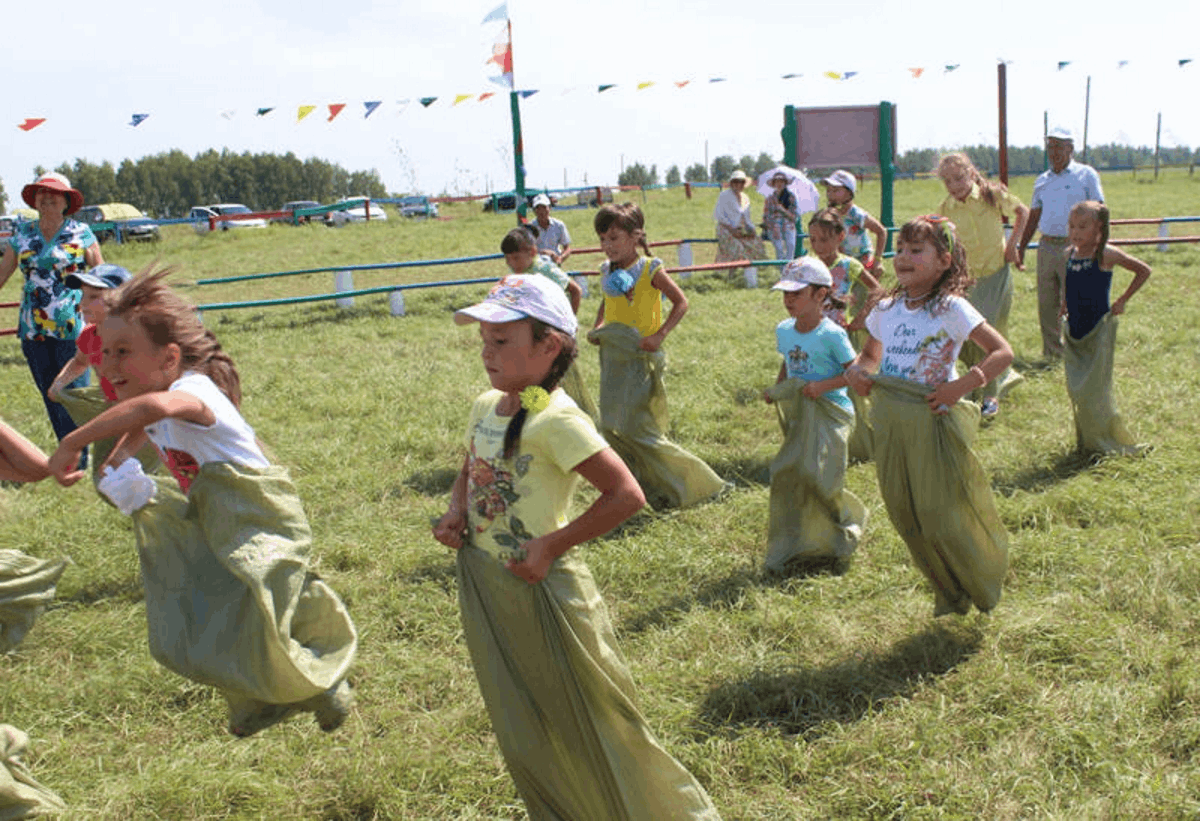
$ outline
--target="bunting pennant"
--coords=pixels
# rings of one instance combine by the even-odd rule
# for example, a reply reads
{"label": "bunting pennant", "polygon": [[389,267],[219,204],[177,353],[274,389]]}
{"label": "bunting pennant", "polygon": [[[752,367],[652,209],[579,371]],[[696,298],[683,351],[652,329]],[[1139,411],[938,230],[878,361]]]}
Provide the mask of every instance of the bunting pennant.
{"label": "bunting pennant", "polygon": [[1071,61],[1057,61],[1057,70],[1060,71],[1065,67],[1069,65]]}
{"label": "bunting pennant", "polygon": [[411,98],[404,98],[397,101],[397,116],[401,115],[408,108],[411,103]]}
{"label": "bunting pennant", "polygon": [[710,84],[715,83],[725,82],[727,78],[719,77],[714,78],[710,78],[709,81]]}
{"label": "bunting pennant", "polygon": [[317,107],[314,105],[300,105],[297,110],[297,122],[299,122],[306,118]]}
{"label": "bunting pennant", "polygon": [[538,90],[522,90],[518,92],[522,99],[526,99],[538,93]]}
{"label": "bunting pennant", "polygon": [[613,84],[603,84],[598,86],[598,93],[601,93],[616,86]]}
{"label": "bunting pennant", "polygon": [[434,102],[438,99],[435,95],[430,97],[423,97],[418,100],[422,106],[427,108]]}
{"label": "bunting pennant", "polygon": [[856,71],[847,71],[842,74],[842,79],[846,80],[850,79],[855,76],[860,72]]}
{"label": "bunting pennant", "polygon": [[908,68],[909,71],[914,79],[917,79],[921,77],[925,69],[923,68]]}
{"label": "bunting pennant", "polygon": [[1129,61],[1127,60],[1122,60],[1118,61],[1118,69],[1124,68],[1124,67],[1128,65]]}
{"label": "bunting pennant", "polygon": [[225,109],[220,112],[221,117],[227,120],[232,120],[236,114],[236,110],[232,109]]}
{"label": "bunting pennant", "polygon": [[485,16],[481,22],[481,26],[492,22],[504,21],[508,18],[506,3],[501,3],[498,7]]}
{"label": "bunting pennant", "polygon": [[346,104],[338,103],[340,104],[328,104],[329,115],[326,122],[332,122],[342,111],[345,107]]}
{"label": "bunting pennant", "polygon": [[790,73],[788,74],[782,75],[782,79],[793,79],[800,78],[804,75],[801,73]]}
{"label": "bunting pennant", "polygon": [[833,71],[827,71],[822,75],[827,78],[835,80],[841,80],[842,76],[839,72]]}
{"label": "bunting pennant", "polygon": [[1192,62],[1192,58],[1186,58],[1184,59],[1180,59],[1178,62],[1179,68]]}
{"label": "bunting pennant", "polygon": [[364,119],[368,118],[381,104],[382,101],[364,101],[363,104],[365,108]]}
{"label": "bunting pennant", "polygon": [[944,73],[949,73],[954,71],[959,68],[959,64],[949,64],[944,66]]}
{"label": "bunting pennant", "polygon": [[478,101],[482,102],[487,99],[494,96],[494,92],[490,92],[481,93],[478,97]]}
{"label": "bunting pennant", "polygon": [[655,85],[655,81],[648,81],[642,82],[637,84],[637,90],[643,90],[652,86]]}
{"label": "bunting pennant", "polygon": [[683,81],[675,81],[674,84],[676,87],[681,89],[688,85],[692,81],[688,80]]}
{"label": "bunting pennant", "polygon": [[472,94],[459,94],[455,96],[452,106],[456,106],[462,102],[466,100],[470,99],[475,96]]}
{"label": "bunting pennant", "polygon": [[45,122],[47,118],[26,118],[23,123],[18,124],[17,127],[22,130],[28,132]]}
{"label": "bunting pennant", "polygon": [[268,114],[274,110],[274,107],[259,107],[256,112],[256,116],[262,117]]}
{"label": "bunting pennant", "polygon": [[135,113],[131,115],[132,118],[129,124],[132,127],[136,127],[151,115],[144,113],[141,114]]}

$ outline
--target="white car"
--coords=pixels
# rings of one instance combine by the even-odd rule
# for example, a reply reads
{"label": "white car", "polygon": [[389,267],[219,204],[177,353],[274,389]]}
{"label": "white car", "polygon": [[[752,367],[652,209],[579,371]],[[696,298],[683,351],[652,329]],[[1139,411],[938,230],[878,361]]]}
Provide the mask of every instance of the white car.
{"label": "white car", "polygon": [[[368,198],[360,196],[342,198],[335,205],[343,203],[358,203],[356,207],[351,207],[344,210],[338,210],[330,211],[326,216],[326,224],[332,226],[340,226],[350,222],[367,222],[367,204]],[[383,208],[371,200],[369,204],[370,212],[370,221],[387,221],[387,215]]]}
{"label": "white car", "polygon": [[[199,207],[193,207],[189,214],[189,219],[193,220],[193,226],[195,231],[200,234],[206,233],[209,229],[209,219],[218,216],[229,216],[254,213],[246,205],[233,203],[225,203]],[[228,230],[232,227],[237,228],[264,228],[268,225],[265,219],[255,217],[242,219],[221,220],[216,223],[220,230]]]}

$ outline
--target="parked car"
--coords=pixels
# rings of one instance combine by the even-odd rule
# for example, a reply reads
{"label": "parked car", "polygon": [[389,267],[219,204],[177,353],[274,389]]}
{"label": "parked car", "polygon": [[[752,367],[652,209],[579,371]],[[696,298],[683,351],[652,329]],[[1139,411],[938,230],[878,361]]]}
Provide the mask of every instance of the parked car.
{"label": "parked car", "polygon": [[397,207],[399,212],[402,216],[410,218],[417,217],[438,217],[438,204],[431,201],[428,197],[419,195],[411,195],[400,198]]}
{"label": "parked car", "polygon": [[[495,211],[513,211],[516,207],[517,197],[513,191],[495,193],[491,198],[484,201],[483,210],[487,212]],[[543,192],[527,193],[525,198],[527,209],[531,211],[533,206],[533,200]],[[552,206],[557,204],[557,197],[550,196]]]}
{"label": "parked car", "polygon": [[[231,216],[254,213],[245,205],[233,203],[225,203],[199,207],[193,207],[189,213],[189,219],[193,220],[193,226],[196,232],[200,234],[206,233],[209,229],[209,219],[218,216]],[[261,218],[247,218],[245,219],[224,220],[216,223],[220,230],[228,231],[231,227],[238,228],[265,228],[267,224],[266,220]]]}
{"label": "parked car", "polygon": [[[93,227],[93,231],[99,242],[103,243],[115,238],[118,228],[124,238],[142,241],[158,241],[160,237],[159,227],[157,223],[135,207],[126,203],[108,203],[81,207],[73,216],[74,219],[88,224]],[[108,224],[112,226],[99,228],[95,226]]]}
{"label": "parked car", "polygon": [[[345,203],[358,203],[357,207],[352,207],[341,210],[330,211],[325,217],[326,225],[337,227],[350,222],[367,222],[367,210],[368,198],[361,196],[354,197],[347,197],[340,200],[335,205]],[[371,221],[379,220],[387,221],[386,211],[379,205],[373,201],[369,203]]]}
{"label": "parked car", "polygon": [[[288,216],[276,217],[272,218],[272,222],[288,224],[295,224],[291,212],[316,208],[321,207],[319,202],[308,200],[285,202],[280,210],[288,213]],[[297,221],[301,223],[310,223],[314,215],[301,215]]]}

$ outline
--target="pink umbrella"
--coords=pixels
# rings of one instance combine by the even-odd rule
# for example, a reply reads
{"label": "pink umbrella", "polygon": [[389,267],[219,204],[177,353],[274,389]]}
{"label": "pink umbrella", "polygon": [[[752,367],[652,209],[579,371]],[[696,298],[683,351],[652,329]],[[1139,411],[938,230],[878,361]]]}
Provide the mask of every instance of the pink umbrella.
{"label": "pink umbrella", "polygon": [[774,190],[771,185],[771,181],[778,175],[783,175],[788,179],[787,188],[795,196],[797,203],[797,213],[804,213],[817,210],[820,199],[819,193],[815,185],[802,172],[784,165],[780,165],[759,175],[756,182],[757,191],[765,197],[770,195]]}

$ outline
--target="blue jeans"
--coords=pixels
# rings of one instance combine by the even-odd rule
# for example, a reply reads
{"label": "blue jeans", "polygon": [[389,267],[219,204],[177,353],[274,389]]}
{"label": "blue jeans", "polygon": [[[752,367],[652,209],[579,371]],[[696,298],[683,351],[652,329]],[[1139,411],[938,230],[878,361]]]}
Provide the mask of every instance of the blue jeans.
{"label": "blue jeans", "polygon": [[[56,437],[60,440],[77,427],[64,407],[48,398],[47,392],[60,371],[76,354],[76,341],[48,338],[43,340],[21,340],[22,350],[45,406]],[[71,384],[70,388],[88,386],[90,373],[86,372]],[[79,468],[84,469],[87,464],[87,452],[85,448],[81,456]]]}

